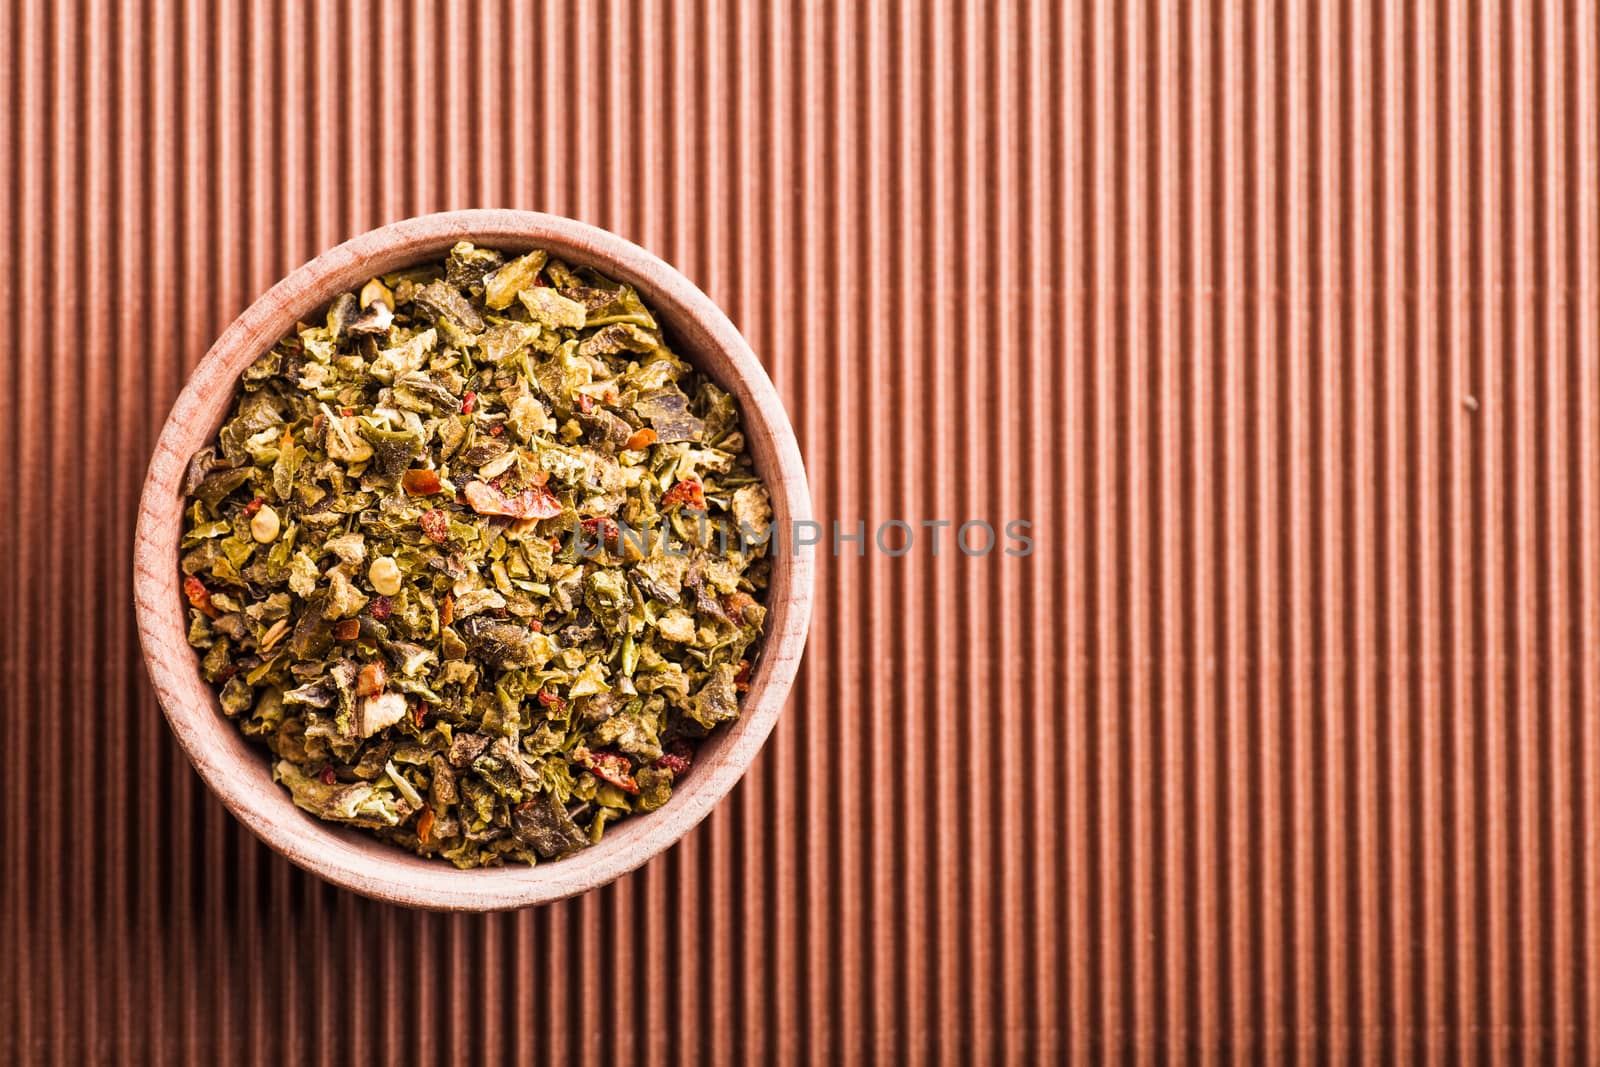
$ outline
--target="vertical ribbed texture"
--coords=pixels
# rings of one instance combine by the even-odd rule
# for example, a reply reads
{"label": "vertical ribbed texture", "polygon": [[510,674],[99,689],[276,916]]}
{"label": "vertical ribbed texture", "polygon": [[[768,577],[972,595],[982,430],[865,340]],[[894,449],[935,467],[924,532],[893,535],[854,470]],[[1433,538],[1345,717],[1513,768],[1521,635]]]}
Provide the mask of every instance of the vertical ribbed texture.
{"label": "vertical ribbed texture", "polygon": [[[0,1060],[442,1062],[538,1056],[578,1064],[815,1061],[997,1062],[1114,1053],[1149,1063],[1168,1055],[1585,1062],[1600,1058],[1600,25],[1594,4],[1377,0],[1327,5],[1146,0],[1001,5],[678,3],[303,5],[24,0],[0,5],[0,231],[9,505],[0,519],[4,760]],[[237,311],[292,267],[356,231],[420,212],[470,206],[538,208],[606,225],[675,262],[730,313],[765,361],[797,425],[820,517],[867,534],[819,567],[816,624],[790,709],[741,787],[685,842],[614,886],[544,910],[484,918],[403,913],[329,888],[266,851],[209,797],[170,740],[138,661],[128,597],[132,515],[149,448],[187,372]],[[1033,555],[968,559],[921,520],[1032,520]],[[871,535],[888,518],[912,522],[917,543],[901,560],[875,553]]]}

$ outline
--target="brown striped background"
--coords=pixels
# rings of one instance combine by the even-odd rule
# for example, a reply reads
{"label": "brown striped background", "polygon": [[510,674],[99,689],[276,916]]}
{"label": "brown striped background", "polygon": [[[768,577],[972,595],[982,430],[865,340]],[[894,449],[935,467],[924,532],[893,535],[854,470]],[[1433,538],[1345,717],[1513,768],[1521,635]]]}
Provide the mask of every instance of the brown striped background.
{"label": "brown striped background", "polygon": [[[1586,2],[1120,3],[1018,5],[645,3],[326,5],[10,0],[0,5],[3,369],[3,901],[0,1060],[446,1062],[517,1055],[578,1064],[1053,1060],[1062,1054],[1261,1056],[1595,1061],[1600,1042],[1600,16]],[[608,889],[540,911],[459,918],[389,909],[324,885],[268,853],[205,792],[166,731],[139,662],[128,595],[132,516],[149,448],[185,375],[232,316],[287,270],[353,233],[418,212],[470,206],[543,208],[607,226],[665,256],[720,301],[760,353],[792,412],[823,519],[1032,519],[1038,550],[1027,560],[928,554],[823,560],[811,643],[793,703],[748,778],[687,841]]]}

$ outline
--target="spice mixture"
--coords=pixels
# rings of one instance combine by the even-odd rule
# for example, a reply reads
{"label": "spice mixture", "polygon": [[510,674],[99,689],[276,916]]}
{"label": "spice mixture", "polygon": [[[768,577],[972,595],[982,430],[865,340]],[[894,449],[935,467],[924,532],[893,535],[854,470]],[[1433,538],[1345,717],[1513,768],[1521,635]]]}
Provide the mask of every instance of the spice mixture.
{"label": "spice mixture", "polygon": [[301,325],[244,372],[239,398],[214,442],[190,461],[181,566],[192,619],[189,636],[225,713],[274,754],[274,774],[303,809],[464,867],[561,857],[600,840],[607,823],[661,806],[691,765],[697,740],[737,715],[764,621],[771,505],[749,459],[733,399],[672,353],[636,292],[587,268],[571,269],[540,251],[514,256],[459,243],[442,264],[385,275],[333,301],[323,324]]}

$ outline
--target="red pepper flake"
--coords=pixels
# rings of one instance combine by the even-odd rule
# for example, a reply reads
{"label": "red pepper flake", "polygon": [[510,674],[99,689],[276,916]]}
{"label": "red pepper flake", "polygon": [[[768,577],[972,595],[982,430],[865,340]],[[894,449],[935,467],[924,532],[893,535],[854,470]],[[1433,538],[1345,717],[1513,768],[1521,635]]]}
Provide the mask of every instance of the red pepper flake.
{"label": "red pepper flake", "polygon": [[449,626],[453,624],[453,597],[447,592],[440,604],[440,622],[441,626]]}
{"label": "red pepper flake", "polygon": [[418,819],[417,832],[419,840],[424,845],[429,843],[435,820],[435,816],[431,807],[424,807]]}
{"label": "red pepper flake", "polygon": [[494,424],[489,429],[489,435],[496,437],[500,436],[503,432],[504,427],[500,424]]}
{"label": "red pepper flake", "polygon": [[428,469],[409,469],[402,475],[402,487],[408,495],[429,495],[440,492],[441,482],[437,471]]}
{"label": "red pepper flake", "polygon": [[646,427],[634,432],[625,443],[625,449],[632,451],[641,450],[656,442],[658,437],[657,432],[652,428]]}
{"label": "red pepper flake", "polygon": [[341,415],[348,418],[354,415],[353,409],[348,407],[342,407],[340,410]]}
{"label": "red pepper flake", "polygon": [[578,407],[581,412],[585,414],[590,414],[593,410],[593,401],[591,397],[586,394],[579,393],[577,399]]}
{"label": "red pepper flake", "polygon": [[388,619],[392,613],[392,602],[388,596],[380,595],[372,599],[370,610],[372,617],[380,621]]}
{"label": "red pepper flake", "polygon": [[543,632],[542,622],[538,620],[528,620],[528,627],[534,632]]}
{"label": "red pepper flake", "polygon": [[670,771],[678,778],[692,766],[692,750],[685,744],[680,742],[670,746],[669,750],[656,760],[654,766]]}
{"label": "red pepper flake", "polygon": [[581,527],[584,532],[592,538],[597,538],[609,549],[615,550],[620,539],[620,530],[615,520],[609,517],[592,517],[582,520]]}
{"label": "red pepper flake", "polygon": [[355,618],[342,619],[333,626],[333,634],[335,639],[341,642],[349,642],[357,639],[360,631],[359,619]]}
{"label": "red pepper flake", "polygon": [[604,395],[603,399],[606,404],[613,406],[617,405],[621,399],[615,390],[608,390]]}
{"label": "red pepper flake", "polygon": [[499,515],[522,519],[547,519],[561,514],[561,504],[545,486],[535,486],[525,489],[514,497],[507,497],[500,490],[489,484],[481,481],[471,481],[463,488],[467,503],[476,513]]}
{"label": "red pepper flake", "polygon": [[619,753],[607,751],[594,751],[587,753],[586,766],[597,776],[628,793],[637,795],[640,789],[631,773],[631,765],[628,759]]}
{"label": "red pepper flake", "polygon": [[191,606],[213,620],[217,618],[222,614],[212,603],[210,592],[201,580],[194,576],[188,576],[184,582],[184,591]]}
{"label": "red pepper flake", "polygon": [[538,287],[549,287],[549,283],[545,278],[542,271],[534,276],[534,285]]}
{"label": "red pepper flake", "polygon": [[754,598],[742,591],[736,591],[721,598],[724,611],[731,620],[737,624],[743,620],[747,608],[756,604]]}
{"label": "red pepper flake", "polygon": [[320,780],[325,785],[331,786],[337,783],[337,778],[336,773],[332,765],[326,765],[320,773]]}
{"label": "red pepper flake", "polygon": [[551,547],[553,551],[560,551],[562,545],[559,537],[553,535],[547,538],[547,542]]}
{"label": "red pepper flake", "polygon": [[241,509],[241,515],[246,518],[252,517],[260,510],[264,503],[264,496],[257,496]]}
{"label": "red pepper flake", "polygon": [[737,692],[747,692],[749,688],[749,683],[751,672],[751,662],[746,659],[741,659],[738,664],[737,670],[733,680]]}
{"label": "red pepper flake", "polygon": [[557,695],[547,690],[541,689],[537,694],[537,700],[549,713],[558,717],[565,712],[567,705],[565,700]]}
{"label": "red pepper flake", "polygon": [[477,398],[477,393],[470,391],[464,392],[461,408],[461,413],[465,415],[471,415],[475,409]]}
{"label": "red pepper flake", "polygon": [[444,543],[449,537],[448,519],[443,511],[438,509],[432,509],[422,513],[419,517],[419,524],[424,534],[435,543]]}
{"label": "red pepper flake", "polygon": [[358,695],[365,697],[376,696],[382,692],[386,684],[386,671],[381,663],[375,661],[366,664],[361,668],[357,678],[356,691]]}
{"label": "red pepper flake", "polygon": [[679,505],[683,505],[693,510],[706,511],[706,504],[702,486],[698,479],[688,478],[678,482],[663,495],[661,503],[663,508]]}
{"label": "red pepper flake", "polygon": [[426,724],[426,719],[430,709],[426,701],[419,701],[413,711],[413,716],[415,724],[419,729],[424,728]]}

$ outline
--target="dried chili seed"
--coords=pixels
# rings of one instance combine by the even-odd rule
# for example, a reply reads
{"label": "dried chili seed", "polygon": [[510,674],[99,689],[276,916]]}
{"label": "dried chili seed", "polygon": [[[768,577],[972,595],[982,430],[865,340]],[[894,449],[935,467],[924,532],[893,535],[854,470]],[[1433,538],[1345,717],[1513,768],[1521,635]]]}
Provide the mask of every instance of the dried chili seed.
{"label": "dried chili seed", "polygon": [[403,588],[403,575],[398,563],[391,554],[375,558],[368,568],[367,575],[369,582],[376,592],[385,597],[397,596]]}
{"label": "dried chili seed", "polygon": [[261,544],[269,544],[276,540],[283,526],[275,509],[268,505],[263,505],[250,520],[249,529],[253,540]]}
{"label": "dried chili seed", "polygon": [[432,541],[436,543],[444,543],[449,537],[449,529],[447,516],[442,510],[431,509],[419,515],[419,524],[424,534]]}
{"label": "dried chili seed", "polygon": [[437,471],[426,469],[408,469],[402,477],[402,486],[405,492],[410,495],[429,495],[437,493],[441,490],[441,481]]}

